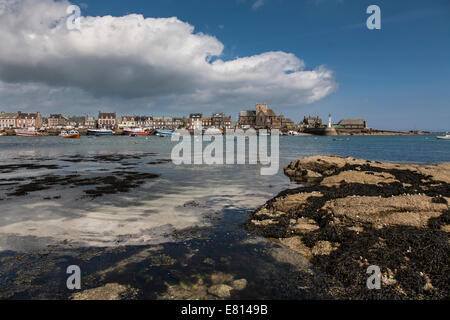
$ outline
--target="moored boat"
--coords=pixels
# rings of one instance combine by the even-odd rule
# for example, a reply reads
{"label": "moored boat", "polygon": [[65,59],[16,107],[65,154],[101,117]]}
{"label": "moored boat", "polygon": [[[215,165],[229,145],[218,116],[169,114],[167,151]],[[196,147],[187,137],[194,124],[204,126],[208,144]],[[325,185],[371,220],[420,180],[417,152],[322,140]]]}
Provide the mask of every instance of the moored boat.
{"label": "moored boat", "polygon": [[135,128],[133,129],[127,129],[123,131],[123,134],[129,136],[145,136],[149,133],[142,128]]}
{"label": "moored boat", "polygon": [[60,137],[64,138],[65,139],[79,139],[80,137],[80,133],[78,131],[74,130],[73,130],[69,132],[63,131],[61,132]]}
{"label": "moored boat", "polygon": [[41,134],[33,127],[28,127],[30,128],[16,129],[14,130],[16,135],[19,136],[24,136],[28,137],[35,136],[40,136]]}
{"label": "moored boat", "polygon": [[445,136],[437,136],[437,139],[444,140],[450,140],[450,134],[447,133]]}
{"label": "moored boat", "polygon": [[160,129],[156,130],[156,135],[158,136],[165,137],[169,137],[174,136],[177,134],[172,130],[158,130]]}
{"label": "moored boat", "polygon": [[110,136],[114,135],[114,132],[112,130],[106,129],[90,129],[87,131],[87,135],[90,136]]}

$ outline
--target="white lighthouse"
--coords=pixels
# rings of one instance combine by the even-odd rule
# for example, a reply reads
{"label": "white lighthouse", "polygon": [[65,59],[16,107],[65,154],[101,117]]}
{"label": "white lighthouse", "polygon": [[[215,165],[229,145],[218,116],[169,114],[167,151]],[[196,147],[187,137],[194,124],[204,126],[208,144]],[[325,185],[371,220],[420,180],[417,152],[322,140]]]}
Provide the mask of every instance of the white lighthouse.
{"label": "white lighthouse", "polygon": [[328,128],[332,128],[332,117],[330,113],[329,116]]}

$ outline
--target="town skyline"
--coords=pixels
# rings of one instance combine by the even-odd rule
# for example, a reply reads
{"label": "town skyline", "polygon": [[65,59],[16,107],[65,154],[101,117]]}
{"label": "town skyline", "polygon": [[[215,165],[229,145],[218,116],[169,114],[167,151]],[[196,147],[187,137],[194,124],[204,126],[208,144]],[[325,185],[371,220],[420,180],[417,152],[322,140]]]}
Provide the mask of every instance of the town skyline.
{"label": "town skyline", "polygon": [[328,116],[328,124],[319,117],[305,116],[302,121],[297,123],[281,114],[277,114],[267,103],[257,103],[253,109],[240,110],[237,121],[233,121],[232,116],[224,113],[212,113],[211,116],[201,113],[192,113],[188,116],[178,117],[165,116],[161,117],[156,117],[152,115],[121,115],[116,112],[98,112],[98,116],[80,115],[65,116],[60,113],[52,114],[45,116],[39,112],[33,113],[24,113],[20,111],[13,113],[0,112],[0,130],[30,128],[42,130],[63,130],[68,128],[89,129],[109,129],[114,130],[143,129],[147,130],[168,129],[172,130],[181,129],[195,130],[218,129],[224,132],[230,129],[280,130],[284,133],[289,132],[295,133],[311,131],[309,133],[322,135],[325,128],[338,128],[342,130],[350,130],[348,134],[355,131],[369,133],[374,129],[367,126],[367,120],[361,118],[343,119],[335,124],[330,113]]}

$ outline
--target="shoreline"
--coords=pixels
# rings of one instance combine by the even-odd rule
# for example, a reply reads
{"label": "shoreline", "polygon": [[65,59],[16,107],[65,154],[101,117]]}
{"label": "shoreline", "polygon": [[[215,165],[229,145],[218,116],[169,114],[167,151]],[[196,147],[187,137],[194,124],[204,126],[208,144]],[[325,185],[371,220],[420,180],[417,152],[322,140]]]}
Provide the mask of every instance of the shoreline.
{"label": "shoreline", "polygon": [[[307,137],[311,136],[315,137],[324,136],[340,137],[355,136],[414,136],[418,135],[423,136],[433,136],[443,134],[443,132],[414,131],[406,131],[384,130],[378,130],[374,129],[368,130],[344,129],[336,129],[335,134],[330,135],[326,134],[320,130],[320,133],[298,132],[298,135],[292,135],[299,137]],[[60,135],[62,131],[66,131],[66,129],[48,129],[40,132],[42,133],[36,137],[49,136],[54,136],[56,137]],[[17,136],[14,130],[9,129],[7,130],[0,130],[0,136]],[[116,130],[112,136],[126,136],[123,130]],[[80,134],[82,136],[87,136],[88,129],[76,129]],[[148,130],[148,134],[143,136],[156,136],[156,130]],[[193,132],[190,133],[193,135]]]}
{"label": "shoreline", "polygon": [[[250,232],[267,238],[305,256],[315,268],[324,273],[326,280],[329,284],[328,293],[334,299],[448,299],[450,291],[448,269],[449,262],[450,200],[450,163],[435,165],[397,164],[331,156],[314,156],[295,161],[285,168],[285,174],[293,181],[303,185],[295,189],[285,190],[251,214],[245,228]],[[382,273],[382,290],[368,290],[366,283],[368,277],[367,268],[373,265],[379,266]]]}

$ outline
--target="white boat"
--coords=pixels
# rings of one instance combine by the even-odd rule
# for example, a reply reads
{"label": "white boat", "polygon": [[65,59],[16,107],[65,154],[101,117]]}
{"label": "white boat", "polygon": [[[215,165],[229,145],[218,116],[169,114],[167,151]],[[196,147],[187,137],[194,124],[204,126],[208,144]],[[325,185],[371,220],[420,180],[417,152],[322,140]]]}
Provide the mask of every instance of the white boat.
{"label": "white boat", "polygon": [[80,134],[79,132],[75,130],[71,130],[70,132],[62,131],[60,135],[59,136],[65,139],[78,139],[80,138]]}
{"label": "white boat", "polygon": [[171,130],[158,130],[160,129],[156,130],[156,135],[162,137],[169,137],[174,136],[176,135],[175,131]]}
{"label": "white boat", "polygon": [[437,139],[446,140],[450,140],[450,136],[448,133],[444,136],[437,136]]}
{"label": "white boat", "polygon": [[40,133],[33,127],[28,127],[30,128],[19,129],[15,129],[15,134],[18,136],[28,136],[26,137],[35,136],[40,136]]}

